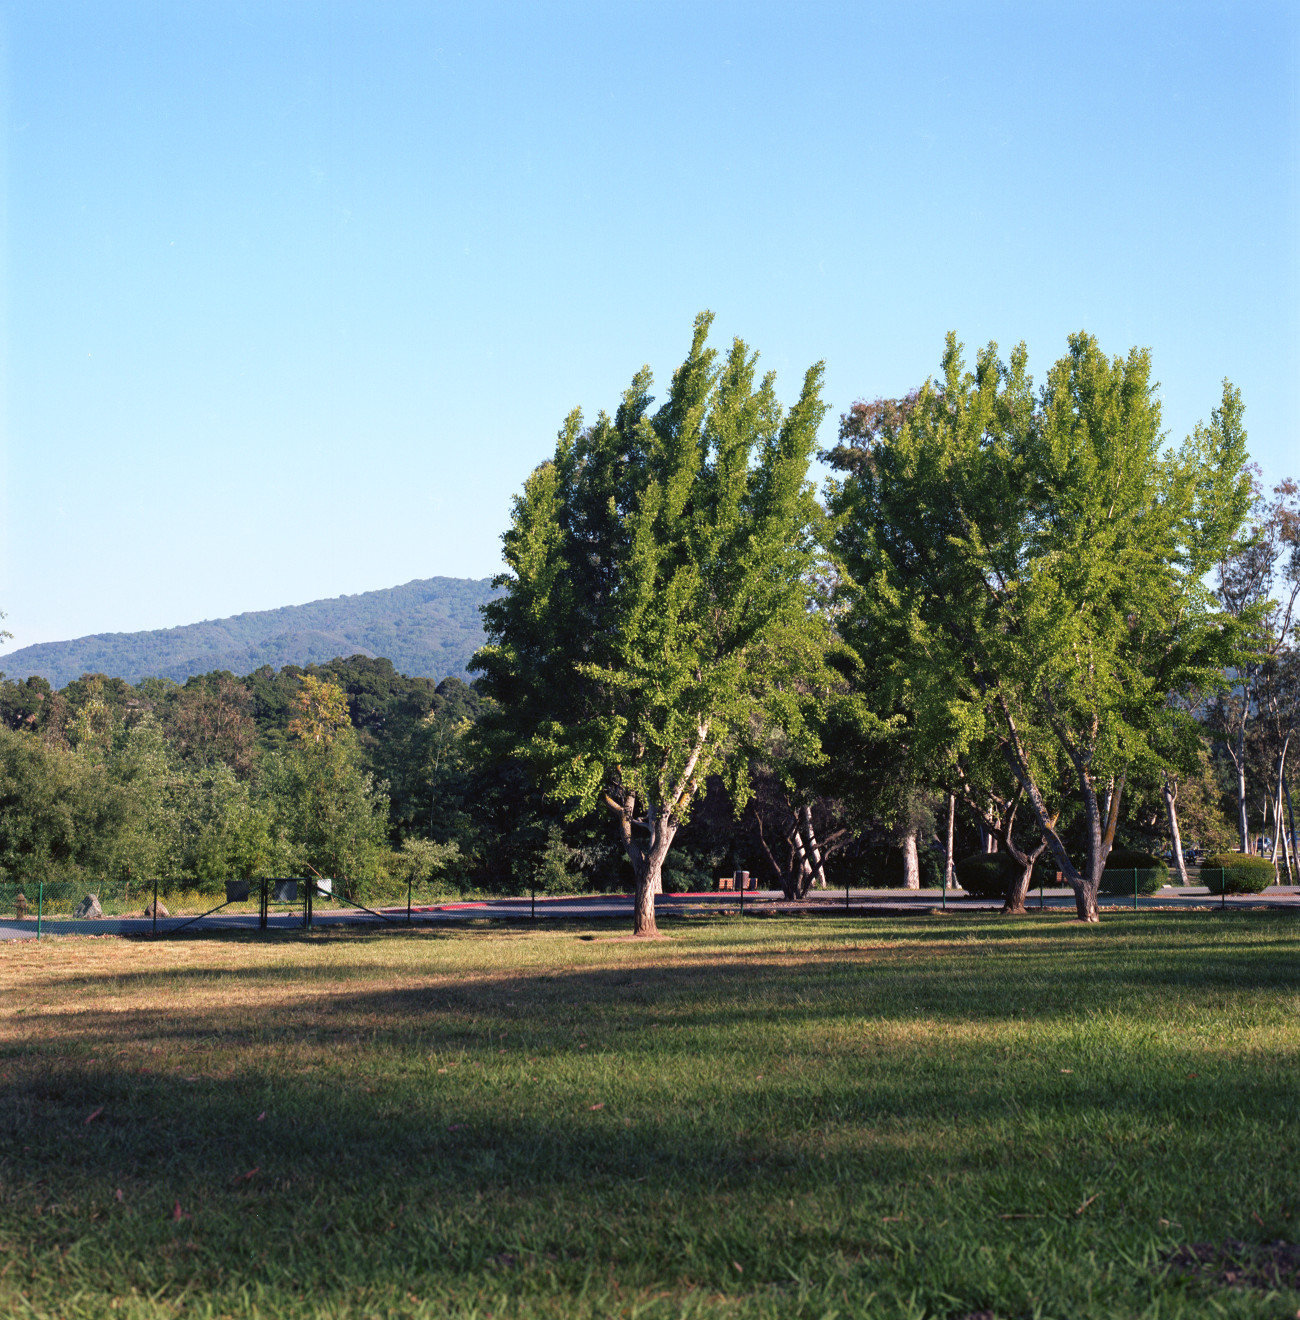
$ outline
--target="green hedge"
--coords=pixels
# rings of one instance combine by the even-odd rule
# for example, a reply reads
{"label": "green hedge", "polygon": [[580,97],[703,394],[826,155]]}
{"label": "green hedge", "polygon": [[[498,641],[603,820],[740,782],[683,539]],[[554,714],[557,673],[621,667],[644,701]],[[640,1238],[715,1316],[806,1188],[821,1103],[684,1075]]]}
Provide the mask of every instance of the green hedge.
{"label": "green hedge", "polygon": [[1276,882],[1276,873],[1272,862],[1266,858],[1234,853],[1226,853],[1207,857],[1202,864],[1200,878],[1213,894],[1258,893]]}
{"label": "green hedge", "polygon": [[1113,848],[1107,859],[1100,886],[1100,892],[1109,895],[1132,895],[1134,891],[1134,871],[1137,871],[1137,893],[1144,895],[1154,895],[1169,881],[1168,865],[1160,858],[1152,854],[1136,850]]}
{"label": "green hedge", "polygon": [[[1001,899],[1005,897],[1009,884],[1021,874],[1021,867],[1008,852],[989,853],[977,852],[956,861],[954,867],[959,884],[971,896],[982,899]],[[1034,869],[1031,887],[1036,887],[1041,882],[1045,885],[1053,885],[1055,878],[1055,866],[1041,857]]]}

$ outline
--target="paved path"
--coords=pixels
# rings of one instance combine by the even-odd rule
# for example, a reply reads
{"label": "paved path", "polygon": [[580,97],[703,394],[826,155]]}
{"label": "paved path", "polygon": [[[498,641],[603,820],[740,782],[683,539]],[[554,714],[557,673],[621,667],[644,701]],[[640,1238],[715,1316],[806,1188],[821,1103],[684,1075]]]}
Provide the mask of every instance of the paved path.
{"label": "paved path", "polygon": [[[632,896],[627,894],[559,898],[519,897],[413,906],[412,925],[453,924],[485,919],[520,921],[553,919],[632,917]],[[1225,903],[1202,887],[1166,888],[1157,895],[1139,898],[1139,910],[1162,908],[1300,909],[1300,886],[1274,886],[1258,895],[1228,896]],[[926,913],[944,905],[944,894],[938,889],[914,891],[853,889],[847,895],[851,915]],[[844,890],[816,891],[801,903],[785,903],[779,890],[748,891],[743,898],[746,912],[836,914],[845,911]],[[154,924],[148,917],[109,917],[97,920],[80,920],[63,917],[45,918],[42,928],[45,935],[150,935]],[[406,907],[385,907],[377,914],[317,899],[313,916],[315,926],[407,924]],[[662,916],[718,911],[739,913],[740,895],[726,892],[660,896],[656,911]],[[158,934],[169,933],[183,926],[190,930],[257,930],[257,912],[217,912],[192,925],[186,915],[159,919]],[[0,940],[36,938],[36,920],[29,916],[25,921],[0,917]],[[950,891],[945,903],[951,912],[997,910],[1000,901],[974,899]],[[278,931],[302,928],[302,908],[273,910],[267,924]],[[1041,897],[1044,907],[1074,909],[1074,899],[1069,889],[1046,889]],[[1132,909],[1132,898],[1102,896],[1102,908]],[[1039,906],[1039,892],[1035,889],[1027,902],[1031,912]]]}

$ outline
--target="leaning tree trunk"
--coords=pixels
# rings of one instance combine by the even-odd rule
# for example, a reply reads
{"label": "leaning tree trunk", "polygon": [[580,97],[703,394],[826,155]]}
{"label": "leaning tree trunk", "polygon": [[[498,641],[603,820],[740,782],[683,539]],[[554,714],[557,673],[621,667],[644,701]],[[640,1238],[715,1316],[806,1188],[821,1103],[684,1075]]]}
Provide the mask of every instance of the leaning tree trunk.
{"label": "leaning tree trunk", "polygon": [[1176,800],[1178,788],[1177,782],[1165,774],[1162,791],[1167,813],[1173,853],[1181,884],[1184,888],[1190,885],[1184,856],[1176,807]]}
{"label": "leaning tree trunk", "polygon": [[1043,849],[1041,846],[1033,855],[1021,862],[1022,871],[1009,885],[1004,898],[1004,905],[1000,911],[1002,915],[1026,915],[1026,900],[1032,881],[1034,866]]}
{"label": "leaning tree trunk", "polygon": [[917,849],[917,829],[909,829],[903,839],[904,888],[916,890],[920,888],[919,863]]}

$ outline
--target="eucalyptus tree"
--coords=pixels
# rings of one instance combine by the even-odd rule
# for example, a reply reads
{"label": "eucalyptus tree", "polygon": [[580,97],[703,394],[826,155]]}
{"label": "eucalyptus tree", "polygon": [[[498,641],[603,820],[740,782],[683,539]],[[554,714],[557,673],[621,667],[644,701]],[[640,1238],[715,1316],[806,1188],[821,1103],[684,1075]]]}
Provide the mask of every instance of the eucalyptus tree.
{"label": "eucalyptus tree", "polygon": [[[1203,580],[1233,542],[1250,501],[1238,396],[1225,382],[1223,406],[1176,451],[1167,450],[1146,351],[1108,360],[1090,335],[1076,334],[1036,399],[1022,344],[1005,364],[990,344],[967,372],[954,336],[949,335],[940,378],[927,383],[906,415],[860,444],[841,446],[830,459],[844,474],[828,490],[852,606],[843,627],[894,673],[910,718],[933,744],[937,728],[960,750],[992,741],[1075,895],[1080,920],[1097,920],[1097,892],[1118,821],[1126,768],[1133,760],[1158,756],[1150,737],[1163,723],[1171,694],[1213,684],[1237,657],[1242,629],[1217,603]],[[1048,777],[1063,761],[1085,823],[1085,856],[1076,865],[1057,830]]]}
{"label": "eucalyptus tree", "polygon": [[[1252,483],[1252,500],[1247,533],[1226,549],[1217,566],[1218,593],[1225,609],[1255,629],[1256,651],[1234,669],[1232,686],[1218,697],[1212,713],[1235,773],[1238,842],[1242,852],[1251,852],[1248,804],[1248,784],[1251,755],[1249,736],[1256,721],[1268,704],[1268,695],[1260,690],[1293,643],[1300,600],[1300,483],[1292,479],[1282,480],[1267,497],[1256,476]],[[1233,400],[1239,422],[1240,398]]]}
{"label": "eucalyptus tree", "polygon": [[721,776],[739,810],[749,797],[748,766],[779,730],[808,757],[816,755],[815,736],[804,716],[808,692],[819,680],[826,626],[812,604],[821,512],[807,474],[821,418],[821,364],[809,368],[797,401],[787,412],[777,401],[773,374],[756,378],[756,356],[738,339],[722,359],[706,343],[711,315],[697,317],[690,350],[659,409],[651,413],[651,372],[639,371],[612,417],[602,411],[589,427],[578,410],[565,419],[552,458],[534,471],[517,498],[503,542],[508,571],[495,581],[503,594],[482,608],[489,642],[472,660],[492,703],[474,732],[481,745],[517,755],[574,820],[603,803],[613,815],[636,881],[635,934],[656,933],[654,900],[669,847],[711,774]]}

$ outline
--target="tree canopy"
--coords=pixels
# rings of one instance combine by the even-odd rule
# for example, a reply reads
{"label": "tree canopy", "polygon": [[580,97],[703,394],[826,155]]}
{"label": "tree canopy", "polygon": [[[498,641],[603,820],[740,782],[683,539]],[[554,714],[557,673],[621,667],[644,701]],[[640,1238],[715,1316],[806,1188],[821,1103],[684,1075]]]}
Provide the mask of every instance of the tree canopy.
{"label": "tree canopy", "polygon": [[639,371],[612,417],[602,411],[589,427],[577,410],[565,420],[552,458],[529,477],[503,539],[508,572],[495,581],[503,594],[483,608],[489,643],[472,662],[495,705],[482,726],[484,738],[507,743],[545,783],[548,795],[580,812],[603,800],[614,813],[637,883],[635,930],[643,935],[655,931],[653,899],[669,847],[710,775],[718,775],[741,806],[748,795],[748,759],[773,727],[794,740],[806,735],[798,692],[818,677],[826,626],[810,605],[821,512],[807,474],[825,407],[820,398],[821,363],[807,370],[798,400],[787,412],[777,401],[773,374],[756,378],[756,356],[738,339],[722,359],[706,343],[711,315],[697,317],[689,355],[675,373],[664,405],[651,413],[650,371]]}

